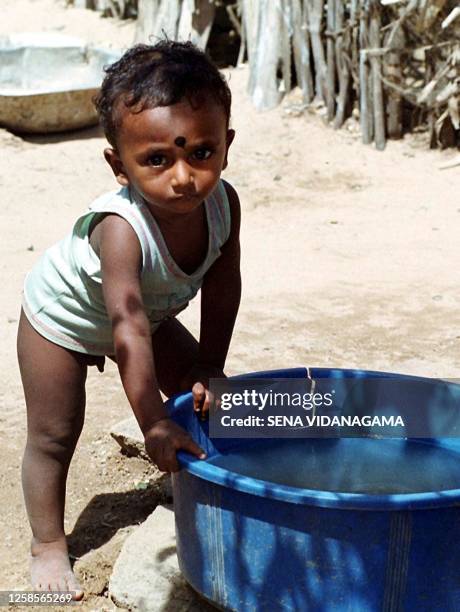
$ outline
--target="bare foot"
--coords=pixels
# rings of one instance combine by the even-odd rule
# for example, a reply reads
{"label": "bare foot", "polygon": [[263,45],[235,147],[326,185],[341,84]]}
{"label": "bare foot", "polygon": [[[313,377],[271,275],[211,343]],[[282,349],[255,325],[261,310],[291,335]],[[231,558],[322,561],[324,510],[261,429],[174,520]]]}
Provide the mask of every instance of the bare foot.
{"label": "bare foot", "polygon": [[32,586],[34,590],[41,591],[73,591],[73,600],[82,600],[84,592],[71,568],[65,537],[50,543],[42,543],[33,538],[31,545],[31,561],[30,565]]}

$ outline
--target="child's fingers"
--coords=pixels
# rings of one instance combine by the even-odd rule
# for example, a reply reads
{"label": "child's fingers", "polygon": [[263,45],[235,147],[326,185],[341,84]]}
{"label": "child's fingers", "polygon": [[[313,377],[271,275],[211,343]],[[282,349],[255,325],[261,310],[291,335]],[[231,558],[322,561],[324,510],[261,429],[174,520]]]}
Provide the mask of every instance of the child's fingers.
{"label": "child's fingers", "polygon": [[182,428],[169,419],[162,419],[155,423],[150,431],[146,435],[145,442],[147,453],[160,470],[166,472],[177,472],[180,468],[177,458],[176,451],[182,449],[192,454],[201,459],[205,458],[206,454]]}
{"label": "child's fingers", "polygon": [[159,469],[164,472],[178,472],[180,468],[179,464],[177,460],[176,454],[174,449],[167,449],[162,453],[161,458],[159,458],[155,461]]}
{"label": "child's fingers", "polygon": [[196,444],[192,438],[187,436],[181,443],[181,449],[185,450],[194,455],[200,459],[206,459],[206,454],[200,446]]}
{"label": "child's fingers", "polygon": [[206,393],[204,385],[200,382],[196,382],[192,387],[193,403],[193,408],[195,412],[201,412],[205,399]]}
{"label": "child's fingers", "polygon": [[202,408],[202,414],[208,416],[213,398],[213,394],[207,389],[205,393],[205,397]]}
{"label": "child's fingers", "polygon": [[[149,445],[148,449],[146,444],[146,448],[150,457],[160,471],[165,472],[169,472],[174,471],[174,462],[176,459],[175,452],[171,453],[167,446],[162,443],[155,443],[153,446]],[[176,467],[179,469],[179,466]]]}
{"label": "child's fingers", "polygon": [[186,437],[179,443],[176,450],[175,446],[169,445],[162,449],[158,457],[155,458],[155,463],[161,471],[171,473],[178,472],[180,468],[176,453],[177,449],[183,449],[203,460],[206,456],[206,454],[191,438]]}
{"label": "child's fingers", "polygon": [[199,382],[194,384],[192,389],[193,399],[193,403],[194,411],[200,414],[202,419],[206,420],[208,417],[211,405],[213,401],[213,394],[209,390],[205,388],[203,384]]}

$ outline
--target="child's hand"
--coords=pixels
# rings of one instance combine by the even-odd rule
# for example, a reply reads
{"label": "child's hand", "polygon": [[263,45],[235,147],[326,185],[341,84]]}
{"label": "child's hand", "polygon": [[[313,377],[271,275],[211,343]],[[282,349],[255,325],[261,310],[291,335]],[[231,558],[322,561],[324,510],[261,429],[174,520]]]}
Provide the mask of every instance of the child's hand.
{"label": "child's hand", "polygon": [[205,364],[196,364],[187,375],[183,383],[186,388],[192,388],[193,402],[193,408],[195,412],[200,414],[201,418],[207,418],[212,400],[212,395],[209,390],[209,378],[226,378],[226,376],[221,368]]}
{"label": "child's hand", "polygon": [[182,449],[192,454],[201,459],[205,458],[206,454],[193,440],[186,432],[169,418],[165,418],[156,422],[145,434],[145,447],[149,456],[162,472],[175,472],[179,471],[179,466],[176,455],[177,450]]}

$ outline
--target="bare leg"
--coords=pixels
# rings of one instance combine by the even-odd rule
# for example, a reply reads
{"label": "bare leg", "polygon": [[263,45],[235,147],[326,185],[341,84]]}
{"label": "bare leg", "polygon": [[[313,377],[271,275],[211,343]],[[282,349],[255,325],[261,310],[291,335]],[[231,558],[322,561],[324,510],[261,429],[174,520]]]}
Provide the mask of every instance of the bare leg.
{"label": "bare leg", "polygon": [[163,393],[169,397],[174,394],[185,390],[181,384],[183,379],[198,359],[198,343],[189,331],[176,319],[172,318],[164,321],[152,337],[152,343],[159,386]]}
{"label": "bare leg", "polygon": [[75,591],[75,599],[81,599],[83,592],[70,566],[64,529],[64,511],[67,474],[71,459],[83,425],[85,404],[85,385],[87,369],[84,355],[79,355],[49,342],[34,330],[22,312],[18,334],[18,357],[27,407],[28,434],[22,469],[24,497],[33,535],[31,547],[31,575],[33,588],[37,590],[66,590]]}

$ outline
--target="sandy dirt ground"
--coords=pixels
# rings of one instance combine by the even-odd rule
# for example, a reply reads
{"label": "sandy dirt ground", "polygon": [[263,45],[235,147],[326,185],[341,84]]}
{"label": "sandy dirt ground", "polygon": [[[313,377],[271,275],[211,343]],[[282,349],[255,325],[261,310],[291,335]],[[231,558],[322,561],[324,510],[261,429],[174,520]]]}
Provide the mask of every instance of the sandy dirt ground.
{"label": "sandy dirt ground", "polygon": [[[460,365],[460,198],[460,167],[440,171],[439,165],[458,155],[457,151],[429,152],[423,133],[390,144],[383,154],[361,144],[355,123],[338,132],[324,125],[318,113],[296,113],[296,93],[280,108],[257,114],[246,95],[247,68],[227,71],[234,97],[233,127],[238,131],[225,176],[240,193],[242,208],[243,299],[228,362],[228,373],[302,365],[369,368],[432,376],[457,377]],[[45,248],[62,238],[93,198],[116,185],[102,156],[104,140],[97,128],[57,136],[20,138],[0,130],[1,190],[1,322],[0,495],[2,514],[0,525],[0,589],[26,588],[29,532],[20,489],[20,465],[25,436],[25,419],[22,393],[15,353],[15,339],[23,278]],[[139,459],[124,457],[108,434],[110,426],[130,414],[115,367],[109,364],[104,374],[89,373],[87,421],[69,476],[66,524],[76,568],[88,594],[81,608],[88,610],[113,609],[107,597],[107,584],[113,564],[125,536],[154,509],[162,495],[156,484],[141,488],[155,477],[155,469]],[[97,13],[65,7],[65,3],[51,0],[20,0],[3,5],[0,33],[37,30],[61,31],[113,46],[128,46],[134,38],[134,23],[101,19]],[[198,303],[194,303],[181,317],[195,333],[198,328]]]}

